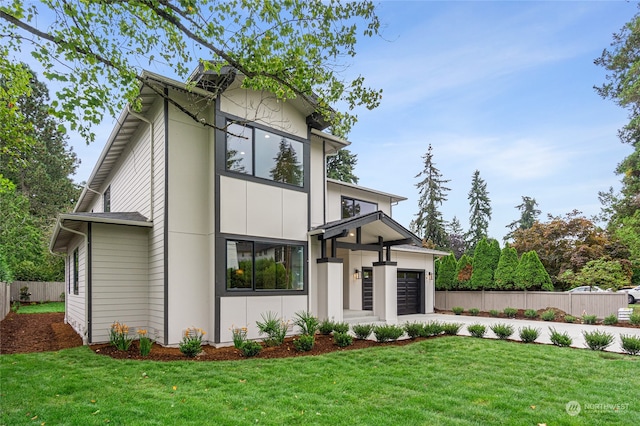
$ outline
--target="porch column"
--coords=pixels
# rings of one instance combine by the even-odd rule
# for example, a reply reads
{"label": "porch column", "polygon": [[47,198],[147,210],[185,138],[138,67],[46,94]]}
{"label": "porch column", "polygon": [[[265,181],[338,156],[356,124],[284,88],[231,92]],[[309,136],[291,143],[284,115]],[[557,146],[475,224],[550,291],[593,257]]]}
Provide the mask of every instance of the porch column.
{"label": "porch column", "polygon": [[389,324],[397,324],[398,320],[397,309],[397,262],[383,261],[385,262],[377,262],[373,263],[373,314]]}
{"label": "porch column", "polygon": [[317,260],[318,288],[318,316],[320,320],[328,319],[335,322],[343,322],[343,259],[339,258],[322,258]]}

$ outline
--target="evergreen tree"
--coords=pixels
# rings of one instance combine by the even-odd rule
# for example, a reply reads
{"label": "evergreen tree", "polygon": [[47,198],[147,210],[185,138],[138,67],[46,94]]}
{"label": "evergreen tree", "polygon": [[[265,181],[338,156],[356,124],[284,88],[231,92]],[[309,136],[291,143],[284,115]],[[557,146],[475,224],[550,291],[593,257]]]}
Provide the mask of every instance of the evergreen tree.
{"label": "evergreen tree", "polygon": [[467,254],[463,254],[458,261],[455,274],[457,289],[462,290],[470,289],[470,280],[472,275],[473,269],[473,259],[469,256]]}
{"label": "evergreen tree", "polygon": [[514,289],[515,281],[515,274],[519,262],[517,252],[513,247],[507,246],[502,249],[500,257],[494,276],[495,288],[503,290],[510,290]]}
{"label": "evergreen tree", "polygon": [[274,181],[288,183],[298,185],[302,185],[303,181],[303,173],[302,166],[298,160],[296,152],[291,143],[287,143],[286,138],[282,138],[279,145],[279,151],[275,159],[276,164],[270,173]]}
{"label": "evergreen tree", "polygon": [[542,264],[536,252],[534,251],[530,251],[523,254],[516,269],[515,278],[515,288],[523,290],[540,290],[553,291],[554,288],[549,275]]}
{"label": "evergreen tree", "polygon": [[436,276],[436,290],[444,290],[453,289],[455,285],[455,274],[457,263],[454,254],[450,254],[438,260],[438,264],[439,262],[438,272]]}
{"label": "evergreen tree", "polygon": [[494,289],[494,274],[498,264],[500,255],[500,249],[497,241],[493,239],[489,241],[483,237],[478,243],[474,252],[473,271],[470,282],[470,288],[474,290],[487,289]]}
{"label": "evergreen tree", "polygon": [[450,189],[444,186],[450,180],[445,180],[433,161],[432,145],[430,143],[427,152],[423,157],[424,163],[424,170],[414,177],[418,178],[422,177],[422,180],[415,185],[419,191],[419,196],[418,205],[419,211],[411,224],[412,231],[427,241],[431,241],[435,247],[443,249],[448,247],[448,242],[446,237],[445,224],[439,209],[443,202],[447,200],[446,194]]}
{"label": "evergreen tree", "polygon": [[464,233],[459,221],[455,215],[447,226],[449,247],[456,257],[458,259],[465,253],[466,249],[466,243],[464,237]]}
{"label": "evergreen tree", "polygon": [[522,203],[515,207],[522,213],[519,219],[514,221],[505,227],[512,230],[504,238],[505,241],[512,238],[515,232],[515,231],[528,229],[532,227],[541,213],[541,211],[535,207],[538,205],[535,199],[527,196],[522,196]]}
{"label": "evergreen tree", "polygon": [[354,173],[354,169],[357,163],[357,154],[352,154],[348,149],[342,149],[335,155],[327,157],[327,177],[333,179],[348,183],[357,184],[359,179]]}
{"label": "evergreen tree", "polygon": [[468,250],[473,251],[476,245],[482,238],[487,237],[487,232],[492,211],[486,183],[480,176],[480,172],[476,170],[473,175],[471,188],[468,197],[470,207],[469,230],[466,236]]}

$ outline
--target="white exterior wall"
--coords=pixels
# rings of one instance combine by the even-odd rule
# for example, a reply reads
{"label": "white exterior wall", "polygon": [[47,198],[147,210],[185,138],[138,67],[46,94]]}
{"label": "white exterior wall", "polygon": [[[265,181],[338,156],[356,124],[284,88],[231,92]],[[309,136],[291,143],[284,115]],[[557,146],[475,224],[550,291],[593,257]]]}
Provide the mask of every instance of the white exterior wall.
{"label": "white exterior wall", "polygon": [[[65,297],[66,310],[65,311],[65,322],[71,325],[74,330],[83,338],[83,342],[86,342],[88,330],[87,327],[87,271],[86,264],[87,254],[85,240],[82,236],[77,236],[70,242],[66,260]],[[76,248],[78,249],[79,267],[78,293],[76,296],[73,291],[73,253]],[[86,232],[86,226],[83,226],[82,232]]]}
{"label": "white exterior wall", "polygon": [[92,224],[91,230],[92,250],[92,311],[91,315],[92,343],[109,342],[109,329],[115,321],[128,325],[133,337],[137,329],[147,329],[152,338],[158,331],[149,327],[149,293],[148,278],[149,270],[148,241],[149,229],[136,227],[99,224]]}
{"label": "white exterior wall", "polygon": [[[278,315],[280,318],[290,322],[294,317],[296,312],[302,311],[306,311],[308,308],[306,295],[276,295],[270,296],[230,297],[222,297],[220,305],[220,343],[224,345],[233,341],[231,327],[235,328],[248,327],[248,339],[257,339],[261,337],[258,333],[256,325],[256,321],[262,321],[262,314],[266,314],[270,311]],[[299,333],[290,323],[289,333]]]}
{"label": "white exterior wall", "polygon": [[168,220],[168,271],[169,275],[168,304],[168,344],[175,345],[181,341],[184,331],[190,327],[203,328],[209,336],[213,335],[213,310],[212,297],[214,282],[209,265],[214,261],[212,239],[215,231],[213,218],[211,198],[214,197],[210,174],[215,170],[212,152],[214,145],[214,133],[185,115],[170,105],[169,112],[169,169],[168,196],[169,203]]}
{"label": "white exterior wall", "polygon": [[[325,202],[325,190],[326,186],[325,175],[325,160],[323,143],[311,143],[310,164],[310,203],[311,209],[310,213],[311,227],[312,228],[325,224],[324,216]],[[317,140],[313,136],[312,141]]]}
{"label": "white exterior wall", "polygon": [[342,219],[342,204],[341,197],[344,196],[370,202],[378,204],[378,210],[383,211],[386,215],[391,216],[391,201],[389,197],[358,189],[335,184],[329,182],[327,185],[327,222],[329,222]]}

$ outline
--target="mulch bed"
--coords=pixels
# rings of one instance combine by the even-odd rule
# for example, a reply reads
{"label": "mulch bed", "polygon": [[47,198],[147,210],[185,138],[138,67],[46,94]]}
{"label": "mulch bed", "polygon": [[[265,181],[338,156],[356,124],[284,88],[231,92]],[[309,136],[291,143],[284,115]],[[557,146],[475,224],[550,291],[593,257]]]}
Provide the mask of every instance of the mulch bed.
{"label": "mulch bed", "polygon": [[9,354],[54,351],[83,345],[81,337],[68,324],[64,324],[64,313],[21,314],[10,312],[0,323],[0,354]]}

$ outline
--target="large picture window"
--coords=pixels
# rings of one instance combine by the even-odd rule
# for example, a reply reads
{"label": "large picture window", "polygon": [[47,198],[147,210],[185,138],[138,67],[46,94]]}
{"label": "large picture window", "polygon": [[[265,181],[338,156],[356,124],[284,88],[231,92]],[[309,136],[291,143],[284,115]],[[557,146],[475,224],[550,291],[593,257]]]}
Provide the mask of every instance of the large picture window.
{"label": "large picture window", "polygon": [[250,175],[265,179],[297,186],[304,186],[304,146],[302,142],[266,131],[236,124],[229,124],[226,143],[226,170]]}
{"label": "large picture window", "polygon": [[347,197],[342,197],[342,217],[343,219],[374,212],[378,210],[378,205],[375,203],[365,201]]}
{"label": "large picture window", "polygon": [[242,241],[231,241],[226,242],[226,289],[231,290],[255,290],[259,291],[280,290],[289,290],[302,291],[304,287],[304,245],[292,245],[277,243]]}

